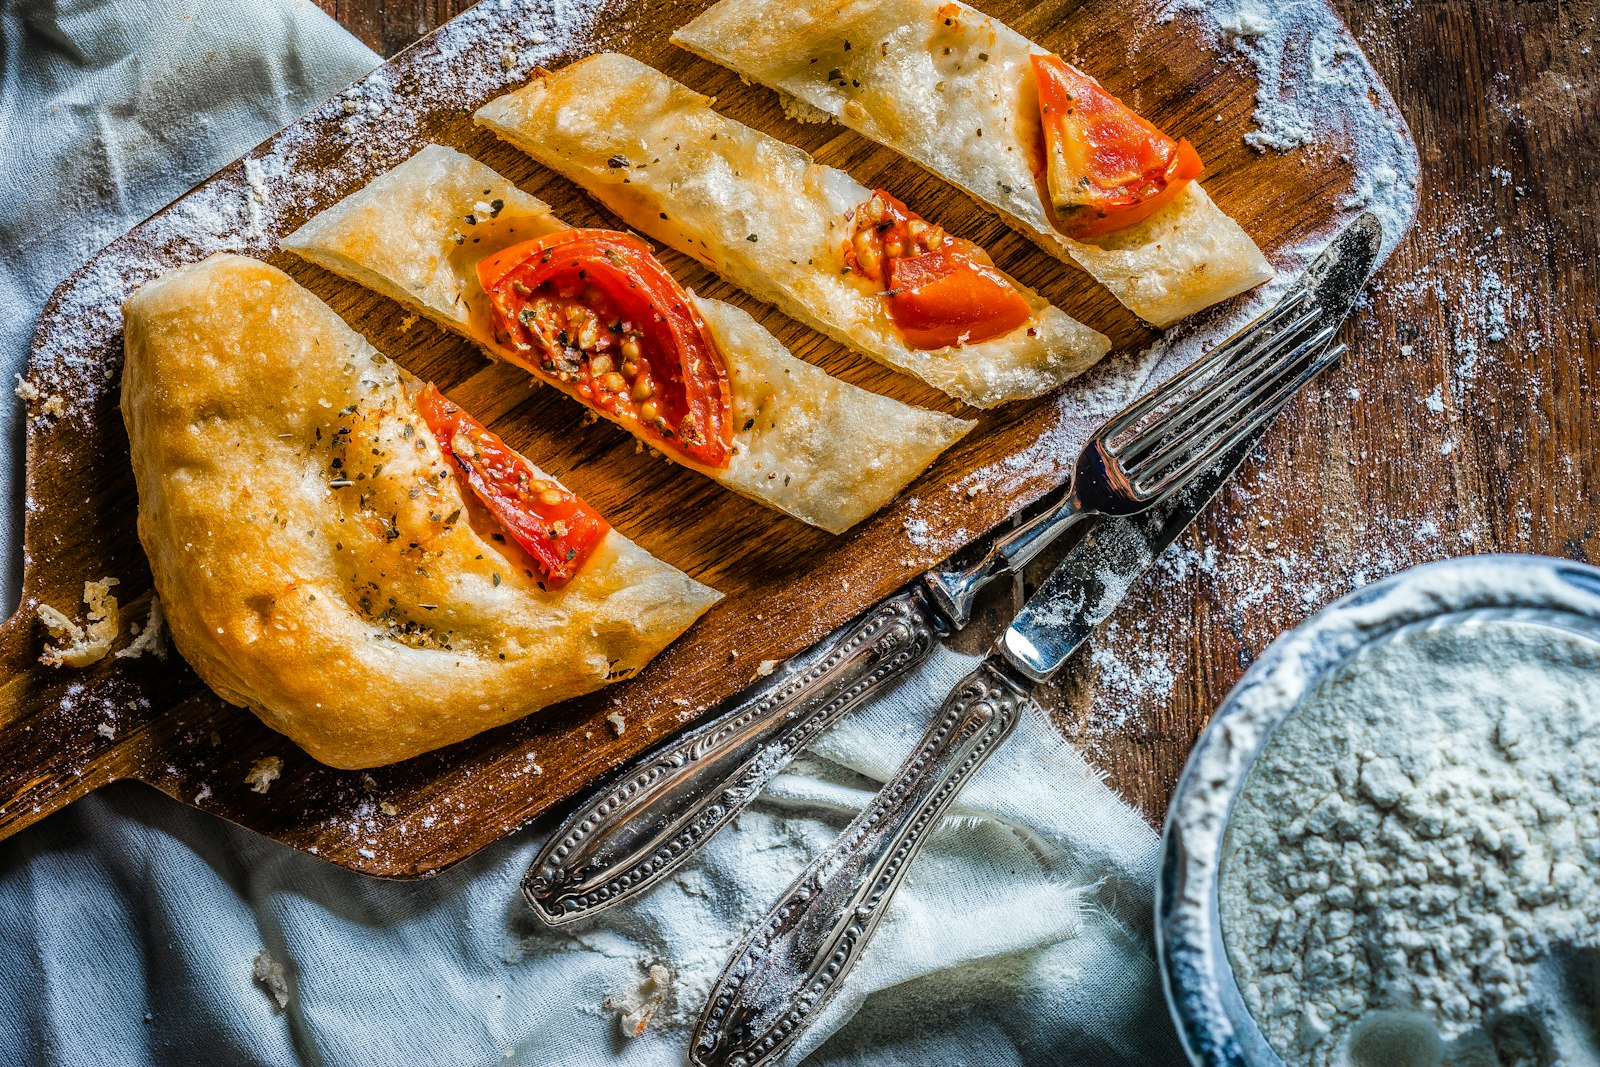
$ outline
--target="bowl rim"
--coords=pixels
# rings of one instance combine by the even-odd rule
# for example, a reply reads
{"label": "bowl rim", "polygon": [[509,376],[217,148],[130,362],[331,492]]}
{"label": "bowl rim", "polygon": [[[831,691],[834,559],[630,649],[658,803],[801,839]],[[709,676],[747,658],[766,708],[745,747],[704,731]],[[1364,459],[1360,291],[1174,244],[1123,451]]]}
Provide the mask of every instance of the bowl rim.
{"label": "bowl rim", "polygon": [[1163,825],[1160,870],[1155,891],[1155,941],[1163,991],[1186,1053],[1195,1067],[1284,1067],[1242,1002],[1221,938],[1219,876],[1228,819],[1250,769],[1274,731],[1321,682],[1361,652],[1404,631],[1478,618],[1509,618],[1567,626],[1600,643],[1600,568],[1564,558],[1486,553],[1417,565],[1352,591],[1277,637],[1223,699],[1195,744],[1179,778]]}

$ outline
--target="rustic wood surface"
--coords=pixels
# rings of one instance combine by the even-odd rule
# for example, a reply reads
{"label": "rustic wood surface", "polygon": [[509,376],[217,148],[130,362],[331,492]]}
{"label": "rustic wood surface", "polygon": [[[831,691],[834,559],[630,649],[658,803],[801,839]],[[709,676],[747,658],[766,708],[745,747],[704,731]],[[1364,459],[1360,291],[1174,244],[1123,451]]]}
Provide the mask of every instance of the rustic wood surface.
{"label": "rustic wood surface", "polygon": [[[1334,0],[1410,124],[1423,164],[1423,206],[1413,234],[1388,265],[1370,306],[1346,335],[1354,351],[1316,394],[1288,410],[1239,484],[1211,507],[1174,551],[1235,561],[1213,567],[1167,568],[1141,581],[1113,621],[1049,691],[1064,733],[1080,742],[1123,794],[1159,823],[1190,747],[1216,705],[1266,643],[1353,583],[1429,560],[1477,552],[1530,552],[1600,563],[1600,378],[1600,1],[1532,4],[1485,0]],[[318,0],[324,8],[386,55],[424,27],[466,8],[468,0]],[[1484,324],[1495,299],[1493,276],[1503,288],[1506,329]],[[1463,360],[1476,344],[1479,363],[1462,374]],[[973,627],[972,645],[993,635]],[[1425,402],[1438,389],[1442,411]]]}
{"label": "rustic wood surface", "polygon": [[[1159,817],[1188,747],[1216,701],[1270,637],[1351,585],[1426,558],[1501,548],[1589,557],[1595,532],[1582,507],[1592,486],[1595,228],[1583,177],[1597,175],[1593,60],[1579,51],[1594,32],[1593,8],[1444,6],[1345,10],[1420,136],[1428,184],[1419,232],[1401,249],[1352,338],[1355,354],[1325,387],[1289,411],[1260,456],[1153,579],[1147,580],[1054,693],[1060,724],[1154,820]],[[66,692],[75,680],[28,670],[0,689],[0,833],[11,831],[109,779],[137,776],[191,803],[199,787],[219,783],[201,806],[360,870],[398,875],[426,872],[476,850],[685,720],[668,692],[701,704],[894,588],[941,553],[906,546],[905,500],[840,544],[638,458],[621,433],[575,435],[575,413],[423,324],[405,332],[399,311],[281,256],[277,259],[413,369],[433,376],[562,476],[577,467],[601,472],[581,490],[656,553],[733,592],[734,608],[769,602],[764,619],[721,608],[641,679],[450,750],[365,777],[328,771],[211,696],[181,665],[122,662],[78,680],[132,724],[113,741],[96,735],[94,705]],[[1175,31],[1157,63],[1128,63],[1113,30],[1073,4],[983,4],[1048,44],[1105,47],[1103,70],[1162,71],[1136,89],[1105,79],[1159,118],[1199,82],[1222,120],[1196,138],[1211,167],[1211,192],[1270,248],[1317,226],[1349,185],[1349,170],[1245,149],[1254,79],[1214,62]],[[48,467],[30,467],[30,487],[42,506],[29,520],[30,569],[26,595],[65,604],[110,561],[137,611],[149,582],[128,521],[132,500],[114,408],[103,411],[113,426],[88,446],[38,433]],[[633,24],[610,28],[612,42],[721,97],[726,111],[788,137],[865,180],[907,189],[914,205],[955,218],[964,200],[906,163],[833,128],[786,125],[769,95],[664,46],[661,37],[703,4],[669,4],[651,16],[659,31]],[[1127,347],[1148,335],[1106,296],[1041,265],[1052,262],[966,204],[967,227],[1007,267]],[[1048,403],[997,413],[910,495],[932,497],[961,474],[1017,449],[1052,421]],[[572,217],[600,218],[579,196],[458,120],[430,116],[419,132],[475,153]],[[390,53],[467,4],[329,2],[325,5],[378,50]],[[938,399],[764,313],[763,320],[801,353],[854,381],[927,404]],[[935,544],[959,527],[977,532],[1047,487],[1048,476],[977,498],[970,515],[931,514]],[[266,799],[220,778],[268,752],[286,760],[285,777]],[[713,513],[676,542],[644,535],[665,498]],[[38,628],[9,623],[0,633],[0,657],[17,672],[38,652]],[[725,553],[728,523],[774,530],[759,553]],[[380,799],[396,808],[353,837],[341,820]],[[612,739],[600,718],[614,702],[628,712],[628,734]],[[457,834],[422,834],[423,813],[464,824]],[[535,782],[509,768],[535,750],[547,772]],[[639,500],[628,484],[643,476],[662,486],[660,498]],[[1491,296],[1507,305],[1505,328],[1477,309]],[[87,495],[93,505],[52,518],[50,506]]]}

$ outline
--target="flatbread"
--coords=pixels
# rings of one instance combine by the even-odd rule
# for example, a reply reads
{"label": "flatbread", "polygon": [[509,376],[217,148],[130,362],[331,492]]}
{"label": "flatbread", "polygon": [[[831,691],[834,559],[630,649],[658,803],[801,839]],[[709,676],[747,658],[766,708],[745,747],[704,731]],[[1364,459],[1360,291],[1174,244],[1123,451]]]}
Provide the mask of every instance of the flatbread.
{"label": "flatbread", "polygon": [[980,408],[1047,393],[1095,363],[1111,347],[1108,338],[1066,315],[1032,290],[1011,279],[1034,313],[1025,325],[992,340],[928,351],[907,346],[876,287],[841,270],[840,250],[852,233],[846,214],[871,197],[872,191],[841,170],[819,164],[801,150],[717,113],[709,99],[631,57],[609,53],[589,57],[486,104],[475,114],[478,122],[587,190],[630,225],[697,259],[735,284],[845,345]]}
{"label": "flatbread", "polygon": [[[666,457],[762,503],[834,533],[842,532],[881,507],[974,424],[970,421],[912,406],[850,385],[797,358],[746,313],[723,302],[695,296],[696,303],[727,365],[732,391],[735,452],[727,468],[709,468],[672,453]],[[484,292],[476,277],[476,263],[495,250],[566,227],[545,203],[521,191],[489,167],[453,149],[433,145],[309,221],[282,241],[285,249],[388,296],[475,341],[491,358],[517,360],[495,343]]]}
{"label": "flatbread", "polygon": [[719,594],[658,560],[613,529],[570,583],[553,592],[485,510],[463,488],[415,409],[417,383],[282,271],[253,259],[221,254],[142,286],[125,304],[126,358],[121,399],[139,497],[138,527],[176,648],[220,697],[246,707],[326,764],[349,769],[389,764],[454,742],[637,672],[719,598]]}
{"label": "flatbread", "polygon": [[794,98],[915,161],[985,203],[1051,254],[1082,266],[1137,315],[1162,327],[1269,279],[1274,272],[1248,234],[1216,206],[1197,181],[1146,221],[1088,243],[1066,238],[1051,226],[1033,176],[1033,158],[1041,136],[1031,56],[1048,52],[1010,28],[967,5],[945,0],[722,0],[673,35],[673,42]]}

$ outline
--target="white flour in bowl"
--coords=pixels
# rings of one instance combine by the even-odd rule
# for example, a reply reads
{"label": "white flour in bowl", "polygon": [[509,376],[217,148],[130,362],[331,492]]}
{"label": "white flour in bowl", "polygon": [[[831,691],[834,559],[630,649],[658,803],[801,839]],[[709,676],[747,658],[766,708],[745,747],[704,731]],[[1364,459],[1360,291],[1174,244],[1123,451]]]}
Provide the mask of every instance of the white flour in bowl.
{"label": "white flour in bowl", "polygon": [[1525,621],[1471,622],[1402,634],[1365,652],[1330,678],[1274,733],[1252,769],[1234,809],[1223,848],[1220,883],[1223,938],[1244,999],[1272,1046],[1288,1064],[1316,1067],[1589,1067],[1600,1064],[1600,647],[1563,631]]}

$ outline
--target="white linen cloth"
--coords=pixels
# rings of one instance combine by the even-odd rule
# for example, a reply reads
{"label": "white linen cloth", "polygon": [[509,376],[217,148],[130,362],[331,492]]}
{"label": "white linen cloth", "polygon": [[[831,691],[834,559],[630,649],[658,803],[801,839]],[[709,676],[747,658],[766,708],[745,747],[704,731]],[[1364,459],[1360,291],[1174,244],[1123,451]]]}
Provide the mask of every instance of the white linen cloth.
{"label": "white linen cloth", "polygon": [[[0,845],[0,1061],[35,1064],[674,1064],[684,1062],[688,1026],[743,930],[867,800],[912,745],[936,702],[972,661],[943,651],[895,690],[836,729],[790,768],[704,856],[642,901],[568,935],[542,932],[518,896],[517,881],[552,823],[533,826],[426,883],[387,883],[352,874],[182,806],[140,785],[111,786]],[[1148,927],[1157,838],[1040,715],[1032,715],[975,778],[930,843],[842,995],[790,1058],[820,1065],[1165,1065],[1182,1061],[1157,986]],[[0,1],[0,159],[0,357],[7,380],[22,367],[36,314],[56,282],[94,250],[378,61],[310,4],[293,0],[86,0],[76,5]],[[640,1037],[627,1038],[607,1005],[636,994],[652,962],[670,968],[669,996]],[[251,969],[263,948],[288,971],[288,1004],[281,1012]],[[5,504],[19,514],[19,405],[3,405],[13,456]],[[11,534],[9,601],[15,597],[17,542]]]}

